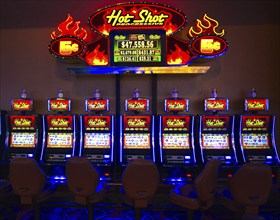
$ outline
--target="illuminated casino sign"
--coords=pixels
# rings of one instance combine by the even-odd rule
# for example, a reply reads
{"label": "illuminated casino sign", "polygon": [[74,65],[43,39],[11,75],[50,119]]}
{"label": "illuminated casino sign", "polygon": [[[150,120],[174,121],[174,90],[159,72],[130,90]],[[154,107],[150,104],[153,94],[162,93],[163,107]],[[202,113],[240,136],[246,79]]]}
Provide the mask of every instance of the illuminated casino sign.
{"label": "illuminated casino sign", "polygon": [[188,100],[186,99],[165,99],[164,104],[164,110],[167,112],[171,111],[173,112],[184,111],[188,111]]}
{"label": "illuminated casino sign", "polygon": [[11,115],[10,118],[11,126],[12,130],[34,130],[35,128],[35,116],[21,116]]}
{"label": "illuminated casino sign", "polygon": [[107,99],[87,99],[85,102],[86,107],[86,111],[108,111],[109,109],[109,100]]}
{"label": "illuminated casino sign", "polygon": [[203,131],[220,130],[227,130],[229,126],[229,122],[230,120],[229,116],[203,116],[202,119]]}
{"label": "illuminated casino sign", "polygon": [[190,123],[190,116],[162,116],[162,129],[165,131],[188,131]]}
{"label": "illuminated casino sign", "polygon": [[149,100],[147,99],[126,99],[125,102],[125,110],[128,111],[149,111]]}
{"label": "illuminated casino sign", "polygon": [[268,116],[242,116],[242,129],[243,131],[258,130],[267,131],[269,128],[270,117]]}
{"label": "illuminated casino sign", "polygon": [[33,100],[31,99],[15,99],[11,100],[11,103],[12,111],[32,111],[33,107]]}
{"label": "illuminated casino sign", "polygon": [[[132,67],[168,67],[189,66],[195,59],[214,58],[220,56],[226,52],[228,48],[227,42],[223,37],[225,34],[225,29],[218,29],[219,23],[205,13],[202,19],[197,19],[194,25],[188,27],[187,26],[187,17],[179,10],[165,5],[154,3],[121,3],[98,10],[89,17],[88,26],[86,26],[79,21],[75,21],[69,13],[68,17],[57,26],[57,30],[54,30],[51,34],[52,39],[49,45],[49,52],[56,58],[64,60],[77,61],[87,64],[88,67],[105,67],[109,68]],[[183,36],[179,37],[174,34],[187,27],[188,32]],[[108,73],[116,74],[120,72],[111,70]]]}
{"label": "illuminated casino sign", "polygon": [[124,116],[124,130],[127,131],[137,131],[135,130],[142,131],[149,131],[150,129],[150,117],[148,116]]}
{"label": "illuminated casino sign", "polygon": [[50,130],[72,130],[72,116],[58,116],[48,115],[47,117],[47,121],[49,129]]}
{"label": "illuminated casino sign", "polygon": [[85,128],[85,130],[109,130],[110,128],[110,116],[95,116],[89,115],[91,116],[84,116]]}
{"label": "illuminated casino sign", "polygon": [[204,102],[205,111],[227,111],[228,109],[228,99],[219,99],[212,98],[208,99],[205,99]]}
{"label": "illuminated casino sign", "polygon": [[67,99],[57,98],[53,98],[55,99],[49,99],[48,102],[48,111],[56,111],[60,112],[69,111],[71,110],[71,100]]}
{"label": "illuminated casino sign", "polygon": [[260,99],[252,98],[250,99],[245,99],[245,110],[248,111],[267,111],[269,108],[269,103],[268,99]]}

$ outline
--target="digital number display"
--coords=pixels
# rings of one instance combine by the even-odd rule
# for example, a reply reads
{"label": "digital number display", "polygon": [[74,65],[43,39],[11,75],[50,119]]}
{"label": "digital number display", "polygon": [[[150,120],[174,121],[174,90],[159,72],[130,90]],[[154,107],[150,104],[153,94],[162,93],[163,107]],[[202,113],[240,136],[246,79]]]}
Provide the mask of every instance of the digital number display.
{"label": "digital number display", "polygon": [[189,149],[190,146],[189,141],[189,135],[187,134],[163,134],[162,139],[162,148],[165,149]]}
{"label": "digital number display", "polygon": [[268,149],[270,147],[269,144],[268,134],[255,134],[251,133],[253,134],[242,134],[242,147],[245,149]]}
{"label": "digital number display", "polygon": [[31,148],[35,147],[36,141],[36,133],[30,133],[24,132],[26,133],[21,133],[15,132],[17,133],[11,133],[10,139],[11,141],[10,146],[13,147]]}
{"label": "digital number display", "polygon": [[166,32],[163,30],[152,31],[150,30],[132,30],[113,30],[110,32],[111,46],[111,56],[112,66],[139,66],[139,65],[143,66],[156,65],[161,66],[166,64],[165,52],[166,50],[165,46],[166,42]]}
{"label": "digital number display", "polygon": [[72,148],[72,133],[49,133],[48,136],[47,143],[47,147],[52,148]]}
{"label": "digital number display", "polygon": [[124,134],[124,149],[149,149],[150,147],[150,134]]}
{"label": "digital number display", "polygon": [[229,139],[228,134],[202,134],[202,148],[205,149],[229,149]]}
{"label": "digital number display", "polygon": [[110,148],[110,134],[108,133],[85,133],[84,140],[84,148],[100,148],[98,149]]}

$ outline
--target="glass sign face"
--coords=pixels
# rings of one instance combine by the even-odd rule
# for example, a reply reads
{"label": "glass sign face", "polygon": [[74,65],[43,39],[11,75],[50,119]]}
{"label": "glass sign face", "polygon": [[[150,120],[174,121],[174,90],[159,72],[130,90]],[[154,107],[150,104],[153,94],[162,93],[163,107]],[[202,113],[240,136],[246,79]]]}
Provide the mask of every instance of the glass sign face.
{"label": "glass sign face", "polygon": [[110,38],[111,56],[110,58],[111,66],[162,66],[166,65],[166,32],[163,30],[116,30],[110,32]]}

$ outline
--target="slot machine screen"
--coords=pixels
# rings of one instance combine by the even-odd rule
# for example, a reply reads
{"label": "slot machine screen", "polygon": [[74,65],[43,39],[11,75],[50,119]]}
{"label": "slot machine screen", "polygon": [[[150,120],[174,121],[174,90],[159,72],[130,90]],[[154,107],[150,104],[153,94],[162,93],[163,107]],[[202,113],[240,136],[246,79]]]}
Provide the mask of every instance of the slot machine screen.
{"label": "slot machine screen", "polygon": [[10,137],[11,139],[10,146],[13,147],[31,148],[35,147],[36,141],[36,133],[32,133],[26,132],[22,133],[16,132],[12,132]]}
{"label": "slot machine screen", "polygon": [[187,134],[163,134],[162,141],[162,148],[165,149],[188,149],[190,148],[189,139],[189,135]]}
{"label": "slot machine screen", "polygon": [[124,149],[150,149],[150,134],[140,133],[142,134],[130,134],[126,133],[128,134],[124,134]]}
{"label": "slot machine screen", "polygon": [[84,140],[84,148],[98,148],[102,149],[107,148],[105,149],[110,148],[110,134],[108,133],[85,133]]}
{"label": "slot machine screen", "polygon": [[52,148],[72,148],[72,133],[49,133],[48,136],[47,143],[47,147]]}
{"label": "slot machine screen", "polygon": [[245,149],[266,149],[270,148],[269,143],[269,141],[268,134],[257,134],[251,133],[253,134],[242,134],[242,147]]}
{"label": "slot machine screen", "polygon": [[228,134],[202,134],[202,148],[205,149],[229,149],[229,139]]}

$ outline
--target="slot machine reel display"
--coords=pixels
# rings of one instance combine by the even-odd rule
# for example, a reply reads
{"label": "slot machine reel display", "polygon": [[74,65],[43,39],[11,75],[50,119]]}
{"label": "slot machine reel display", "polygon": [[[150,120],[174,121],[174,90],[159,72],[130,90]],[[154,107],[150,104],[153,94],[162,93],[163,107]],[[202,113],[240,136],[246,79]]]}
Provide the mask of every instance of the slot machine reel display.
{"label": "slot machine reel display", "polygon": [[85,156],[96,166],[99,171],[100,177],[102,179],[111,179],[112,175],[113,156],[114,148],[114,119],[113,115],[102,115],[101,113],[109,110],[109,99],[100,98],[100,93],[99,89],[95,89],[94,98],[86,99],[85,104],[86,111],[92,114],[82,115],[80,117],[80,149],[79,156]]}
{"label": "slot machine reel display", "polygon": [[121,127],[120,135],[121,135],[120,142],[120,162],[122,166],[126,165],[129,161],[134,159],[141,158],[149,159],[155,162],[154,136],[154,116],[150,115],[141,115],[138,113],[149,111],[149,99],[140,98],[140,94],[138,89],[135,89],[133,99],[125,99],[125,110],[136,113],[133,115],[120,115]]}
{"label": "slot machine reel display", "polygon": [[264,163],[272,165],[275,165],[279,163],[279,158],[276,144],[275,139],[275,122],[276,118],[275,115],[262,114],[258,114],[258,112],[263,111],[269,111],[269,100],[265,98],[260,98],[256,97],[256,93],[255,89],[251,89],[251,97],[244,100],[244,110],[249,114],[240,115],[238,141],[241,148],[242,158],[243,162],[251,162]]}
{"label": "slot machine reel display", "polygon": [[68,114],[71,110],[71,100],[69,99],[63,98],[62,90],[59,90],[57,98],[52,98],[48,100],[48,111],[55,112],[58,114],[48,114],[43,116],[44,140],[42,153],[41,155],[41,159],[44,164],[48,164],[65,163],[67,159],[75,154],[77,138],[76,136],[77,124],[77,119],[76,115]]}
{"label": "slot machine reel display", "polygon": [[33,100],[26,97],[26,92],[22,89],[20,98],[11,100],[11,109],[13,113],[6,116],[7,130],[5,146],[5,151],[4,160],[9,161],[14,158],[22,157],[26,157],[33,158],[39,160],[40,156],[42,139],[41,116],[32,113],[33,109]]}
{"label": "slot machine reel display", "polygon": [[204,100],[204,108],[206,112],[211,112],[212,114],[199,115],[199,143],[201,155],[202,163],[205,163],[212,158],[219,159],[223,165],[232,166],[236,165],[238,161],[237,158],[235,145],[234,134],[234,126],[235,116],[233,115],[218,114],[219,111],[228,111],[229,102],[228,99],[222,98],[218,98],[216,89],[213,89],[212,93],[212,97]]}
{"label": "slot machine reel display", "polygon": [[162,171],[162,179],[170,181],[170,180],[175,181],[184,180],[187,176],[191,176],[191,172],[187,170],[188,165],[194,165],[196,161],[194,145],[194,116],[190,115],[178,114],[180,112],[188,112],[188,99],[178,98],[178,92],[175,88],[172,93],[172,98],[164,99],[164,108],[165,112],[172,112],[172,115],[159,115],[159,135],[160,157],[160,163],[166,172]]}

